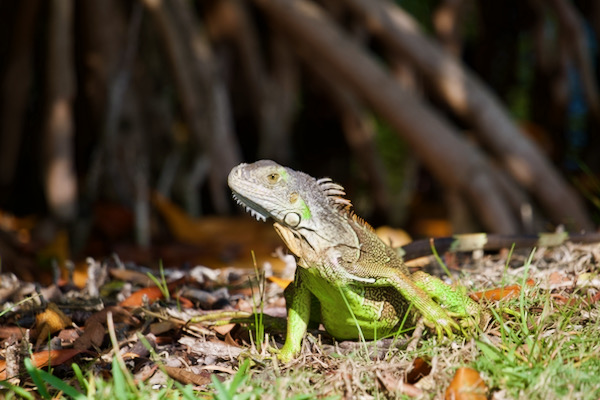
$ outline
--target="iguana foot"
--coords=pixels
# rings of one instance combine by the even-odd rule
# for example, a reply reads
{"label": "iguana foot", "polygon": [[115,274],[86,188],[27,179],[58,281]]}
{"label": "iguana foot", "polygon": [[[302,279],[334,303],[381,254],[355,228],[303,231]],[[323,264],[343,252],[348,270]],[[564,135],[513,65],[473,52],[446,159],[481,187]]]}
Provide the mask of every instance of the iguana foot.
{"label": "iguana foot", "polygon": [[445,336],[452,338],[455,331],[457,332],[462,331],[460,327],[444,310],[440,308],[440,310],[436,310],[433,312],[426,313],[429,315],[424,315],[424,322],[425,326],[435,330],[437,335],[440,340]]}
{"label": "iguana foot", "polygon": [[294,359],[294,358],[298,352],[293,349],[289,346],[284,345],[281,349],[274,348],[270,347],[269,352],[270,352],[276,356],[278,360],[284,363],[287,363]]}
{"label": "iguana foot", "polygon": [[458,320],[458,326],[455,321],[454,329],[461,332],[466,336],[472,336],[472,332],[478,327],[481,327],[487,323],[486,315],[479,304],[473,300],[461,290],[453,287],[445,283],[440,279],[420,271],[412,275],[415,284],[427,293],[434,300],[445,307],[444,309],[447,315],[454,320]]}

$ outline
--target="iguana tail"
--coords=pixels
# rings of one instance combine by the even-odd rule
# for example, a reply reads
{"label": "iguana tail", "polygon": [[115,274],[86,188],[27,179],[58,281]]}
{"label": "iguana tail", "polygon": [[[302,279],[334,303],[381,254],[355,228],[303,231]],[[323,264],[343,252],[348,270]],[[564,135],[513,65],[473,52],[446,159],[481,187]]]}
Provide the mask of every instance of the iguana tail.
{"label": "iguana tail", "polygon": [[463,252],[479,250],[498,250],[514,246],[518,248],[549,247],[557,246],[567,242],[584,244],[589,243],[600,243],[600,233],[569,234],[565,232],[557,233],[543,233],[535,235],[509,235],[478,233],[472,234],[460,234],[448,237],[425,239],[414,241],[396,249],[398,254],[406,261],[425,256],[432,255],[432,246],[440,254],[448,252]]}

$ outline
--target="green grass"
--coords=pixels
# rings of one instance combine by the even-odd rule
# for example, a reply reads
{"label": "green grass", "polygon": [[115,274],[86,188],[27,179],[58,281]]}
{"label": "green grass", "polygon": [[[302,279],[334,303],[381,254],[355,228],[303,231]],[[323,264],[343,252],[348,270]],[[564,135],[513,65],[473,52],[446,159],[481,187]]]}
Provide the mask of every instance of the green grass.
{"label": "green grass", "polygon": [[[492,388],[505,389],[510,396],[516,398],[541,399],[563,398],[600,399],[600,349],[598,345],[598,333],[600,326],[598,319],[586,321],[581,312],[585,307],[580,303],[556,307],[551,306],[552,302],[548,293],[543,294],[534,288],[530,294],[533,300],[521,298],[511,304],[521,309],[518,319],[505,320],[499,314],[495,315],[502,334],[500,343],[494,343],[481,340],[477,342],[481,354],[472,365],[488,377],[488,383]],[[542,310],[536,314],[526,311],[536,308]]]}
{"label": "green grass", "polygon": [[[21,388],[10,385],[5,382],[0,383],[7,390],[4,395],[7,399],[17,396],[29,399],[41,398],[46,399],[57,399],[64,398],[80,400],[84,400],[116,398],[120,400],[133,399],[177,399],[190,398],[185,395],[192,387],[182,387],[174,389],[172,383],[166,387],[158,390],[144,383],[136,385],[131,383],[131,376],[127,377],[128,372],[124,373],[121,369],[116,358],[114,357],[111,372],[114,379],[106,380],[89,372],[84,376],[77,364],[73,364],[74,377],[73,382],[69,383],[56,377],[50,372],[34,367],[29,359],[25,359],[25,367],[35,386],[35,396]],[[192,395],[193,400],[199,398]]]}
{"label": "green grass", "polygon": [[[501,334],[499,343],[484,339],[476,341],[480,354],[471,365],[486,376],[488,385],[492,388],[505,390],[511,398],[544,399],[574,398],[581,399],[600,399],[600,348],[598,344],[599,319],[591,317],[593,310],[588,308],[581,300],[566,305],[554,304],[549,291],[541,291],[538,287],[522,291],[519,298],[501,305],[501,309],[520,310],[514,315],[506,316],[492,309]],[[522,280],[522,287],[526,287],[527,272],[531,262],[531,256],[526,264]]]}
{"label": "green grass", "polygon": [[[236,374],[222,381],[213,376],[211,385],[200,392],[172,381],[159,390],[144,383],[134,383],[128,371],[122,369],[116,357],[112,364],[112,379],[107,380],[91,373],[83,374],[77,365],[73,365],[73,378],[69,381],[60,380],[47,371],[32,368],[29,363],[27,371],[36,386],[36,398],[57,398],[102,399],[119,392],[118,399],[277,399],[342,398],[348,384],[358,393],[379,398],[389,397],[378,384],[378,372],[398,371],[399,378],[417,356],[435,360],[436,370],[432,376],[428,395],[441,396],[455,369],[462,365],[468,365],[479,371],[492,391],[503,391],[508,398],[525,399],[557,399],[562,398],[595,399],[600,398],[598,379],[600,375],[600,350],[597,333],[600,329],[600,321],[587,315],[594,310],[580,303],[558,307],[552,304],[551,296],[537,288],[531,288],[520,298],[505,302],[493,310],[508,308],[519,311],[514,315],[495,312],[495,324],[499,330],[499,336],[484,336],[476,340],[457,339],[440,342],[433,335],[423,339],[417,350],[409,353],[400,350],[390,351],[387,358],[376,360],[368,357],[362,346],[350,354],[308,354],[305,361],[287,369],[268,359],[262,364],[253,365],[248,359],[241,365]],[[35,398],[23,389],[13,387],[13,393],[20,389],[19,397]],[[12,388],[3,383],[6,390]]]}
{"label": "green grass", "polygon": [[[254,251],[251,252],[255,274],[254,280],[250,276],[250,286],[252,293],[252,298],[254,321],[254,337],[251,336],[260,353],[267,344],[268,340],[265,334],[264,315],[263,311],[266,295],[266,279],[264,270],[259,270]],[[256,286],[257,293],[255,293],[255,288]]]}
{"label": "green grass", "polygon": [[[402,346],[392,345],[382,354],[373,341],[362,341],[351,350],[332,347],[309,335],[302,356],[289,365],[283,366],[265,352],[251,347],[233,366],[234,374],[221,373],[213,375],[209,385],[199,388],[185,386],[169,379],[160,389],[136,380],[118,356],[107,366],[110,377],[98,374],[97,369],[82,372],[77,364],[72,364],[72,373],[63,371],[60,379],[52,375],[52,369],[36,369],[27,361],[27,375],[20,380],[34,383],[35,389],[14,386],[7,382],[0,382],[0,395],[6,398],[47,399],[61,398],[92,399],[116,398],[121,399],[307,399],[318,398],[335,399],[350,396],[376,398],[401,397],[400,393],[388,393],[381,383],[382,376],[400,382],[417,356],[429,360],[434,368],[422,385],[426,398],[441,398],[456,369],[461,366],[469,366],[479,371],[492,395],[502,398],[527,399],[600,399],[600,347],[597,342],[600,323],[597,304],[588,304],[582,301],[595,292],[586,293],[584,288],[563,292],[564,297],[573,301],[563,304],[556,301],[549,290],[525,285],[526,280],[539,269],[529,256],[516,277],[508,262],[499,261],[495,267],[498,272],[492,281],[508,285],[519,283],[526,288],[518,298],[487,305],[493,316],[492,330],[474,339],[455,338],[439,340],[436,335],[426,333],[415,350],[408,351]],[[265,331],[271,332],[264,320],[253,319],[253,341],[260,342]],[[262,311],[265,295],[264,280],[260,277],[254,305],[255,311]],[[109,328],[114,350],[118,349],[113,327]],[[152,358],[160,367],[162,359],[152,352]],[[548,271],[564,269],[560,265]],[[543,283],[543,278],[537,277],[536,282]]]}
{"label": "green grass", "polygon": [[154,282],[161,292],[164,298],[167,303],[170,299],[170,293],[164,272],[162,260],[159,263],[160,279],[154,276],[151,272],[147,272],[147,276]]}
{"label": "green grass", "polygon": [[[151,400],[158,399],[171,400],[182,399],[189,400],[202,399],[225,400],[282,399],[314,399],[317,395],[311,381],[320,375],[316,371],[311,374],[305,369],[295,372],[271,368],[261,372],[261,376],[254,380],[255,374],[250,371],[251,360],[246,359],[235,374],[222,382],[216,375],[212,375],[212,382],[206,390],[202,391],[195,390],[191,385],[184,386],[170,379],[164,387],[158,389],[146,383],[135,383],[130,372],[122,370],[117,357],[113,357],[111,372],[112,379],[104,379],[90,372],[84,375],[76,363],[72,365],[74,377],[68,382],[55,376],[51,372],[34,367],[29,359],[25,360],[26,369],[35,386],[34,392],[12,385],[5,381],[0,381],[0,397],[8,399],[19,398],[32,399],[54,399],[99,400],[104,399],[133,400],[138,399]],[[340,396],[318,396],[322,398],[331,400],[340,398]]]}

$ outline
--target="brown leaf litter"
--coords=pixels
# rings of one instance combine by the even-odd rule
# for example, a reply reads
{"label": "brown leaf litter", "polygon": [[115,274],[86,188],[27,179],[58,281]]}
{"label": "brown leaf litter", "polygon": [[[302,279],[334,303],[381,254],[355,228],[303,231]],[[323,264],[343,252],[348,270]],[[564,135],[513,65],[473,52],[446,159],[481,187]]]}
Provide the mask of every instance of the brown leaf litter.
{"label": "brown leaf litter", "polygon": [[[366,397],[377,390],[392,395],[418,396],[424,393],[437,393],[442,396],[452,377],[453,367],[468,363],[474,353],[471,341],[425,360],[407,356],[406,345],[418,347],[417,339],[403,338],[382,340],[376,343],[336,342],[321,330],[311,330],[299,357],[288,365],[280,365],[265,349],[283,341],[285,326],[285,312],[280,279],[265,281],[264,299],[257,298],[258,289],[250,290],[248,278],[253,272],[228,268],[216,269],[197,267],[188,269],[166,268],[164,285],[169,293],[168,300],[160,288],[148,287],[147,271],[160,278],[158,272],[134,265],[124,266],[110,258],[105,262],[92,261],[98,273],[92,287],[88,285],[81,289],[67,282],[41,287],[17,280],[12,274],[0,274],[0,300],[4,314],[0,318],[0,354],[6,360],[0,361],[0,378],[12,378],[7,374],[17,374],[21,381],[27,379],[19,365],[8,366],[6,361],[25,344],[34,348],[33,359],[39,367],[53,364],[55,374],[65,379],[71,376],[69,365],[73,362],[101,371],[109,368],[113,350],[107,335],[107,315],[111,312],[121,353],[138,379],[150,380],[155,374],[165,374],[182,383],[204,388],[210,381],[210,373],[227,377],[235,372],[241,358],[254,359],[253,376],[268,385],[276,380],[291,379],[286,372],[301,373],[307,371],[306,381],[291,381],[286,390],[310,390],[321,395],[340,394],[345,398]],[[535,252],[531,266],[524,267],[529,254],[520,252],[513,255],[509,261],[502,255],[488,256],[476,259],[460,256],[457,262],[463,268],[460,284],[470,289],[479,289],[483,303],[520,295],[525,282],[525,296],[536,295],[532,287],[549,292],[557,307],[572,301],[597,302],[600,285],[598,274],[600,246],[568,244],[552,250],[540,249]],[[264,327],[270,341],[256,343],[253,313],[261,304],[265,314]],[[139,340],[138,333],[146,338],[162,361],[159,366]],[[210,322],[210,313],[226,311],[230,317]],[[206,322],[190,324],[192,317],[203,317]],[[493,336],[494,326],[488,331]]]}

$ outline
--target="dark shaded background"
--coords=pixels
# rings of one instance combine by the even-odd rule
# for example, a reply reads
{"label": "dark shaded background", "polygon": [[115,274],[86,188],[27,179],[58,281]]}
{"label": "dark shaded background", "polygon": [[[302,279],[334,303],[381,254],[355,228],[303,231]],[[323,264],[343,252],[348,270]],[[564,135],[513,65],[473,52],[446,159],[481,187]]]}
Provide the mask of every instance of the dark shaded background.
{"label": "dark shaded background", "polygon": [[[458,188],[431,175],[408,141],[353,87],[342,79],[332,86],[319,53],[306,57],[306,46],[277,23],[269,1],[47,0],[2,1],[0,8],[0,207],[4,215],[37,216],[32,243],[50,243],[58,232],[66,228],[74,254],[90,254],[92,239],[136,244],[146,248],[170,237],[151,199],[158,192],[194,216],[237,214],[226,187],[225,176],[237,162],[269,158],[316,176],[330,176],[345,186],[360,215],[375,225],[386,224],[405,227],[417,236],[496,228],[482,221]],[[589,219],[588,230],[598,219],[599,121],[597,88],[600,3],[593,1],[546,1],[416,0],[395,2],[421,26],[422,35],[440,49],[455,56],[491,90],[525,136],[534,141],[581,199]],[[411,55],[396,53],[345,0],[312,1],[337,30],[360,46],[361,51],[384,68],[406,91],[440,115],[455,132],[489,154],[469,123],[434,91],[435,84],[411,62]],[[522,208],[516,211],[517,231],[554,228],[560,221],[540,208],[534,197],[529,204],[535,217],[525,222]],[[7,229],[0,237],[5,253],[21,246]],[[96,247],[98,252],[115,250],[113,245]]]}

